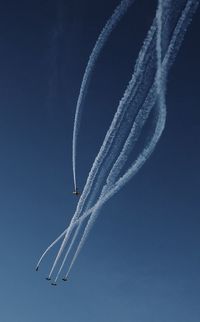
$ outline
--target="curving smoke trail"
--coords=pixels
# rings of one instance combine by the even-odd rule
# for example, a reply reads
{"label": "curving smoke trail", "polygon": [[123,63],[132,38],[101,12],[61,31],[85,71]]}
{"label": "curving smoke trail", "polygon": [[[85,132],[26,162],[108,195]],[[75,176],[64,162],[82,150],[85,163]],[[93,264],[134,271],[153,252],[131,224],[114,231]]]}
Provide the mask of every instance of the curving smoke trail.
{"label": "curving smoke trail", "polygon": [[[165,125],[166,117],[165,90],[166,75],[166,71],[170,66],[170,59],[174,60],[176,54],[180,46],[190,20],[190,16],[195,10],[197,5],[193,7],[195,1],[189,1],[186,6],[176,27],[167,53],[163,65],[162,63],[161,48],[162,50],[161,38],[159,34],[156,39],[157,57],[157,66],[158,68],[154,88],[154,96],[158,95],[157,120],[157,124],[152,138],[149,143],[145,148],[136,161],[123,177],[118,181],[121,187],[138,171],[153,151],[163,131]],[[90,231],[99,213],[101,205],[98,206],[96,205],[89,220],[88,224],[85,229],[84,233],[75,253],[68,270],[64,278],[67,278],[70,271],[83,246]],[[134,123],[134,124],[129,137],[122,151],[121,155],[122,159],[127,152],[124,150],[129,150],[129,153],[132,148],[130,144],[136,133]],[[157,18],[157,22],[159,26],[157,33],[162,33],[162,11],[163,9],[161,1],[159,1],[157,12],[158,12]],[[153,107],[155,103],[155,97],[151,102],[147,99],[146,103],[148,107],[150,105]],[[142,124],[147,119],[150,111],[148,111],[146,116],[143,115]],[[103,197],[101,198],[104,199],[105,190],[111,186],[105,186],[102,193]],[[180,37],[181,31],[182,33],[181,39],[177,43],[177,38]],[[118,169],[120,172],[121,166],[118,160]],[[117,191],[121,188],[115,184]],[[119,157],[120,162],[123,162],[123,160]],[[141,125],[141,118],[138,123]],[[64,261],[61,266],[64,267]],[[110,173],[112,178],[112,171]]]}
{"label": "curving smoke trail", "polygon": [[65,235],[67,231],[67,229],[65,229],[55,240],[51,243],[43,253],[39,259],[39,262],[38,260],[36,267],[36,269],[37,271],[42,261],[46,255],[57,242],[59,242],[60,239],[65,236]]}
{"label": "curving smoke trail", "polygon": [[130,98],[135,84],[137,84],[137,78],[139,74],[141,78],[143,70],[142,64],[146,55],[147,50],[153,36],[156,30],[156,25],[153,25],[149,32],[141,50],[139,54],[138,60],[135,67],[136,70],[131,80],[128,85],[122,98],[119,104],[110,127],[106,135],[102,145],[89,173],[86,183],[78,203],[76,211],[72,219],[67,232],[54,262],[50,271],[50,276],[51,276],[56,265],[64,249],[64,248],[70,237],[72,232],[72,228],[74,223],[82,212],[84,206],[88,196],[91,192],[92,187],[98,173],[99,169],[102,165],[108,155],[110,148],[112,145],[117,133],[117,131],[123,121],[124,116],[126,111],[125,107],[127,102]]}
{"label": "curving smoke trail", "polygon": [[[128,107],[133,100],[135,96],[138,96],[138,91],[142,84],[143,79],[141,77],[142,73],[141,72],[142,65],[144,70],[145,70],[144,66],[151,65],[147,54],[145,55],[149,49],[155,35],[156,27],[155,20],[150,30],[148,36],[140,53],[138,59],[136,63],[134,74],[126,90],[126,100],[125,97],[125,93],[121,101],[121,112],[123,107],[123,114],[127,111]],[[101,173],[96,180],[96,175],[92,174],[93,176],[93,184],[95,178],[95,186],[99,187],[101,183],[105,178],[106,173],[108,165],[112,165],[114,161],[116,154],[126,135],[128,126],[122,128],[120,133],[117,134],[115,140],[115,144],[112,144],[112,151],[107,155],[106,160],[106,167],[101,166]],[[80,214],[86,201],[87,196],[90,195],[90,199],[89,204],[87,207],[88,209],[91,205],[96,195],[96,189],[92,187],[92,191],[90,188],[90,192],[84,197],[84,200],[79,208],[79,212]],[[45,251],[40,258],[37,265],[39,265],[47,253],[55,244],[57,242],[62,238],[67,231],[67,228]],[[117,129],[116,125],[117,124],[113,122],[111,126]],[[127,123],[130,122],[130,114],[128,120],[127,118]],[[136,110],[133,105],[132,110],[133,108],[132,114],[134,113],[134,109]],[[82,196],[84,196],[85,187]],[[86,185],[87,188],[87,182]],[[136,101],[135,104],[136,106]]]}
{"label": "curving smoke trail", "polygon": [[[72,219],[71,225],[73,226],[73,220],[77,218],[82,211],[85,204],[87,198],[91,193],[92,184],[96,179],[97,174],[100,167],[104,161],[105,157],[109,155],[108,152],[116,135],[117,131],[123,120],[124,115],[126,112],[128,104],[133,98],[133,96],[137,94],[137,91],[142,80],[142,73],[144,69],[144,64],[149,63],[145,61],[149,47],[150,47],[154,36],[156,31],[156,24],[155,20],[151,27],[145,40],[136,62],[135,69],[132,77],[120,102],[116,113],[109,129],[107,133],[102,146],[94,162],[90,172],[86,183],[82,193],[75,213]],[[68,229],[67,234],[67,241],[69,238],[71,233],[71,229]],[[47,251],[47,250],[42,254],[41,258],[43,258]],[[48,248],[49,251],[51,247],[51,244]],[[106,165],[108,160],[106,159]]]}
{"label": "curving smoke trail", "polygon": [[[75,220],[74,225],[76,225],[81,221],[88,217],[93,211],[95,211],[106,202],[128,182],[136,173],[142,166],[147,159],[153,151],[155,146],[155,137],[159,137],[158,134],[163,127],[163,121],[158,123],[158,120],[163,119],[160,117],[166,113],[160,111],[157,116],[157,122],[155,131],[151,139],[148,144],[136,160],[131,166],[126,173],[117,180],[112,186],[109,192],[104,195],[103,198],[99,198],[95,205],[88,210],[82,215],[80,219]],[[170,47],[169,47],[162,64],[164,68],[170,69],[175,59],[184,37],[193,15],[195,12],[199,4],[199,0],[189,0],[186,5],[177,24],[172,38]],[[146,106],[150,105],[152,109],[156,102],[155,91],[156,93],[156,83],[154,82],[145,101]],[[128,147],[132,139],[130,135],[126,143]]]}
{"label": "curving smoke trail", "polygon": [[[165,97],[166,83],[166,76],[175,58],[184,37],[186,30],[199,3],[199,0],[188,0],[175,28],[172,34],[170,43],[162,61],[162,39],[164,20],[163,21],[164,14],[163,1],[159,0],[158,6],[155,20],[148,34],[138,58],[132,78],[128,85],[123,97],[120,102],[110,127],[107,133],[101,148],[93,164],[75,213],[68,228],[51,244],[43,254],[38,263],[39,264],[49,250],[63,237],[63,241],[57,255],[50,272],[50,277],[53,272],[56,265],[71,235],[72,231],[76,228],[76,230],[56,278],[58,278],[70,250],[78,234],[77,232],[84,220],[90,216],[89,220],[67,273],[67,276],[72,267],[103,204],[122,188],[138,171],[149,157],[153,151],[161,135],[165,125],[166,115]],[[155,105],[156,109],[156,125],[152,136],[143,150],[127,171],[120,178],[120,173],[124,166],[132,149],[134,144],[137,140],[150,112]],[[147,92],[139,90],[137,83],[141,84],[145,76],[146,58],[152,55],[152,44],[155,46],[157,55],[157,70],[152,84]],[[95,180],[102,184],[104,180],[105,182],[101,193],[95,204],[95,195],[90,196],[91,191],[95,185]],[[132,126],[126,140],[125,138],[127,132],[123,130],[126,125],[123,121],[129,116],[132,121]],[[102,169],[105,165],[108,159],[111,169],[108,168]],[[131,107],[133,102],[139,104],[137,109]],[[123,138],[122,142],[118,140],[118,134],[123,134]],[[169,0],[164,3],[170,4]],[[144,97],[140,96],[142,91]],[[137,101],[138,95],[141,98]],[[98,185],[96,185],[97,190],[98,192]],[[112,158],[108,158],[112,155]]]}
{"label": "curving smoke trail", "polygon": [[80,125],[82,110],[81,110],[85,96],[86,96],[87,90],[92,73],[96,62],[99,56],[101,51],[106,43],[110,35],[128,9],[134,2],[136,0],[122,0],[113,13],[102,30],[96,42],[88,61],[83,78],[77,102],[75,116],[73,133],[72,150],[72,162],[73,174],[74,186],[75,190],[77,189],[76,170],[76,161],[77,145],[77,141],[78,133]]}

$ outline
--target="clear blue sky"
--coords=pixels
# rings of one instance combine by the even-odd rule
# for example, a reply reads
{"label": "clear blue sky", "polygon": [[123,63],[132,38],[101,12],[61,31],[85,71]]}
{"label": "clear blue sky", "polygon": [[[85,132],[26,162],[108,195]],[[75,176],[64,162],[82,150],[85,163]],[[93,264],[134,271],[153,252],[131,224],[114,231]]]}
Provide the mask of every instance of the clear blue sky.
{"label": "clear blue sky", "polygon": [[[165,131],[153,155],[134,179],[104,207],[92,232],[72,271],[69,283],[53,288],[44,279],[55,255],[55,250],[37,273],[33,270],[42,251],[68,224],[76,205],[72,192],[71,143],[75,105],[83,73],[89,54],[102,27],[119,1],[60,1],[38,1],[8,0],[1,3],[0,98],[0,211],[1,215],[0,236],[0,321],[5,322],[151,322],[199,322],[200,310],[200,201],[199,197],[200,183],[200,111],[199,107],[200,97],[199,85],[200,79],[200,45],[199,41],[200,11],[196,13],[169,77],[167,99],[168,113]],[[98,63],[91,85],[84,112],[78,155],[78,175],[81,188],[128,80],[140,47],[153,18],[156,1],[139,0],[131,9],[113,34]]]}

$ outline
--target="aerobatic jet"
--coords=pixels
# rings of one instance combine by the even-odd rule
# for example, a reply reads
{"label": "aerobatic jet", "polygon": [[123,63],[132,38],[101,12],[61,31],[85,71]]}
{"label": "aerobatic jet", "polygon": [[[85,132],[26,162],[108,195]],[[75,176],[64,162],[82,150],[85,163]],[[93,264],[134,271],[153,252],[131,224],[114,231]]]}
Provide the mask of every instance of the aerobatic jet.
{"label": "aerobatic jet", "polygon": [[79,196],[80,194],[80,193],[77,188],[73,191],[73,193],[74,195]]}
{"label": "aerobatic jet", "polygon": [[57,286],[57,284],[55,283],[51,283],[52,286]]}
{"label": "aerobatic jet", "polygon": [[66,278],[62,278],[62,280],[66,282],[67,281],[69,280]]}
{"label": "aerobatic jet", "polygon": [[39,267],[37,265],[36,270],[37,272],[39,268]]}
{"label": "aerobatic jet", "polygon": [[50,277],[46,277],[46,280],[50,281],[52,279]]}

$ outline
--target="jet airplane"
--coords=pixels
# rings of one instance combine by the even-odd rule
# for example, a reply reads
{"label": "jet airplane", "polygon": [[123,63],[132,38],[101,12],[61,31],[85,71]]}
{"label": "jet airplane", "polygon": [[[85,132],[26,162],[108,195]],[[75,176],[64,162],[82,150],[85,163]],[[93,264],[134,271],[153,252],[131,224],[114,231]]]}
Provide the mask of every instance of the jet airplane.
{"label": "jet airplane", "polygon": [[62,280],[66,282],[67,281],[69,280],[66,278],[62,278]]}
{"label": "jet airplane", "polygon": [[73,193],[74,195],[79,196],[80,194],[80,193],[77,188],[73,191]]}

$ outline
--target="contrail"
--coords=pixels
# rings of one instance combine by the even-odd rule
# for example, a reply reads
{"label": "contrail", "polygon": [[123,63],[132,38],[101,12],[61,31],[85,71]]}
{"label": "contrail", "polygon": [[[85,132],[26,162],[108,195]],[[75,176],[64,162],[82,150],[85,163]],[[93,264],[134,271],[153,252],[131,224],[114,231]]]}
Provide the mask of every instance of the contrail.
{"label": "contrail", "polygon": [[[139,106],[138,100],[137,96],[141,96],[141,89],[139,92],[138,89],[141,88],[144,82],[144,79],[140,77],[141,73],[137,75],[139,76],[138,77],[134,87],[133,85],[132,92],[129,99],[125,102],[124,103],[124,110],[128,111],[126,118],[126,126],[121,126],[121,131],[120,133],[118,129],[118,133],[115,138],[115,142],[112,144],[111,149],[106,159],[106,167],[101,167],[101,175],[103,178],[105,174],[108,170],[110,165],[113,164],[113,160],[114,160],[117,153],[117,150],[119,150],[122,143],[126,135],[126,132],[128,132],[128,124],[134,123],[132,122],[133,118],[134,118],[138,108],[137,105]],[[148,65],[152,63],[148,56],[153,56],[151,55],[145,55],[143,61],[143,71],[147,69]],[[133,101],[136,95],[136,100],[133,103]],[[97,185],[97,182],[96,185],[99,186],[99,180]],[[152,38],[148,39],[152,41]],[[152,72],[150,69],[150,73],[152,74]],[[146,48],[148,48],[147,45]],[[124,123],[124,118],[123,121]]]}
{"label": "contrail", "polygon": [[68,248],[67,249],[65,256],[58,271],[56,276],[54,280],[54,282],[58,282],[57,281],[63,268],[66,261],[73,246],[76,240],[80,230],[82,226],[82,222],[80,223],[79,223],[77,227],[71,242]]}
{"label": "contrail", "polygon": [[[104,196],[103,200],[99,200],[96,204],[91,210],[90,212],[96,209],[109,199],[112,196],[121,189],[123,185],[129,181],[141,167],[153,151],[155,147],[157,141],[161,135],[165,118],[165,112],[161,110],[158,114],[157,118],[162,121],[158,122],[153,136],[151,140],[137,159],[128,170],[112,187],[111,191]],[[192,17],[196,10],[199,4],[199,0],[191,0],[187,2],[187,3],[180,17],[172,36],[171,42],[162,64],[164,66],[161,68],[167,68],[168,71],[172,65],[180,47],[182,42],[188,26],[191,21]],[[154,83],[152,87],[146,100],[147,107],[149,104],[153,106],[155,103],[155,99],[156,83]],[[86,212],[81,219],[88,215]],[[127,143],[131,141],[131,137],[129,137]]]}
{"label": "contrail", "polygon": [[[135,144],[138,140],[142,129],[149,115],[149,111],[143,108],[142,116],[138,119],[136,119],[131,130],[130,137],[131,139],[127,140],[121,153],[117,159],[109,175],[106,182],[108,187],[114,183],[118,174],[119,174],[126,162],[128,158],[130,151],[133,150]],[[157,88],[157,93],[159,102],[164,108],[165,104],[165,95],[164,80],[164,76],[166,72],[162,66],[162,43],[161,41],[162,29],[163,7],[162,0],[158,0],[158,6],[156,14],[157,24],[156,42],[157,60],[156,84]]]}
{"label": "contrail", "polygon": [[168,6],[169,8],[169,3],[170,1],[165,0],[165,8],[164,5],[164,1],[162,0],[158,0],[158,6],[156,15],[157,23],[157,33],[156,42],[157,62],[157,73],[156,77],[158,100],[158,104],[162,105],[163,107],[166,106],[165,98],[166,86],[166,73],[165,69],[162,69],[162,40],[164,40],[163,25],[163,12]]}
{"label": "contrail", "polygon": [[134,2],[136,0],[122,0],[113,13],[102,30],[96,42],[88,61],[82,81],[80,90],[76,107],[73,134],[72,155],[72,162],[73,174],[74,186],[75,190],[77,189],[76,170],[76,164],[77,142],[78,133],[81,119],[81,110],[85,96],[86,96],[87,90],[92,73],[96,62],[99,56],[101,51],[106,43],[111,33],[117,25],[128,9]]}
{"label": "contrail", "polygon": [[[154,134],[142,152],[126,173],[115,182],[112,176],[110,178],[110,183],[111,185],[109,191],[104,196],[99,198],[94,206],[86,210],[82,215],[82,210],[86,200],[91,190],[91,188],[98,172],[108,154],[109,149],[111,148],[116,139],[117,131],[124,119],[123,111],[119,110],[125,107],[130,99],[134,87],[130,82],[119,105],[110,128],[108,132],[98,155],[93,165],[87,180],[84,190],[85,195],[82,199],[82,203],[80,202],[68,228],[49,246],[41,258],[41,260],[54,244],[64,236],[64,239],[52,268],[51,272],[52,272],[57,262],[74,227],[79,224],[93,212],[92,216],[102,207],[105,202],[121,189],[124,184],[130,180],[141,167],[153,151],[161,135],[164,128],[166,116],[166,109],[159,106],[157,117],[157,122]],[[185,9],[183,11],[173,34],[171,42],[161,67],[169,69],[173,62],[183,39],[185,33],[193,14],[200,2],[192,0],[187,2]],[[151,106],[150,110],[151,110],[156,101],[155,94],[158,90],[158,81],[155,81],[145,101],[144,106]],[[127,139],[122,151],[128,155],[128,152],[130,148],[133,132],[132,130]],[[120,168],[115,167],[116,171],[114,175],[118,176],[117,171]],[[140,51],[139,58],[145,53],[141,52]],[[155,31],[155,25],[154,27],[154,33],[150,35],[152,38]],[[116,128],[112,129],[113,123]],[[122,163],[118,163],[120,167]],[[140,62],[143,62],[143,57]],[[144,109],[141,113],[144,113]],[[137,64],[139,62],[138,58]],[[140,110],[138,114],[139,116]]]}
{"label": "contrail", "polygon": [[124,109],[125,104],[130,97],[133,88],[137,81],[137,77],[142,71],[142,64],[145,57],[146,52],[156,29],[156,25],[153,25],[148,33],[147,37],[139,54],[138,60],[136,63],[136,71],[133,76],[126,89],[124,95],[121,100],[119,104],[110,127],[108,131],[98,154],[93,164],[87,179],[85,186],[78,203],[76,211],[72,219],[69,227],[56,258],[51,269],[50,274],[51,275],[69,238],[71,234],[71,228],[74,222],[78,217],[82,210],[84,204],[87,198],[91,191],[92,185],[95,179],[99,169],[105,159],[114,140],[118,129],[123,119],[126,109]]}
{"label": "contrail", "polygon": [[[126,174],[120,180],[124,185],[127,178],[130,179],[141,167],[141,166],[147,159],[153,151],[161,135],[165,125],[166,115],[166,108],[165,101],[162,96],[161,103],[158,108],[157,123],[154,134],[150,142],[147,146],[143,151],[139,157]],[[174,32],[171,43],[169,47],[168,55],[166,55],[165,60],[169,61],[171,57],[170,58],[170,53],[172,53],[172,50],[176,51],[172,54],[175,56],[179,48],[183,39],[183,33],[181,38],[178,44],[176,44],[176,40],[182,29],[182,32],[185,33],[190,17],[188,17],[189,14],[193,14],[191,10],[195,11],[195,7],[192,9],[193,1],[191,1],[186,7],[181,16]],[[69,268],[65,277],[67,278],[68,275],[78,255],[81,250],[91,228],[99,213],[101,205],[100,204],[98,208],[97,204],[94,208],[93,213],[90,218],[76,252],[73,258]],[[161,56],[162,55],[158,54],[157,58],[158,64],[158,68],[160,68],[161,72],[165,73],[165,69],[167,66],[167,62],[162,65]],[[161,54],[161,38],[157,36],[157,52]],[[157,88],[158,84],[158,74],[160,78],[163,77],[161,74],[157,73],[155,83]],[[163,90],[165,88],[160,88],[157,92],[158,95],[164,95]],[[162,14],[161,13],[160,18],[158,15],[158,19],[162,19]],[[161,29],[158,28],[158,32],[161,32]],[[158,10],[163,10],[159,7],[158,5]],[[184,24],[187,17],[186,25]],[[116,189],[119,190],[119,185]],[[174,48],[175,43],[177,47]],[[162,82],[161,85],[165,85]],[[165,79],[162,80],[164,83]],[[153,102],[152,106],[155,104]],[[125,152],[123,150],[122,154]],[[162,23],[162,21],[158,23]],[[147,104],[148,106],[148,99]]]}
{"label": "contrail", "polygon": [[[143,151],[136,160],[131,166],[128,170],[112,187],[108,193],[101,199],[99,199],[95,205],[84,213],[79,220],[83,220],[92,212],[96,210],[100,206],[101,206],[108,200],[126,184],[135,174],[141,167],[153,151],[155,146],[155,137],[158,138],[159,133],[163,127],[163,122],[157,122],[156,128],[154,134],[147,147],[145,147]],[[172,37],[171,42],[162,64],[164,68],[170,69],[174,61],[182,42],[187,29],[191,21],[192,17],[196,10],[199,4],[199,0],[189,0],[186,5],[177,24]],[[156,102],[155,94],[156,88],[156,83],[154,83],[145,102],[146,106],[150,105],[153,106]],[[165,119],[159,115],[163,115],[166,113],[162,112],[158,113],[157,119]],[[128,146],[132,139],[130,135],[126,142],[127,146]],[[77,219],[74,224],[78,224],[78,220]]]}
{"label": "contrail", "polygon": [[[82,210],[83,205],[91,190],[92,185],[100,167],[105,159],[114,140],[118,129],[123,121],[123,118],[127,109],[126,107],[128,100],[132,99],[132,93],[141,77],[141,74],[143,70],[142,66],[143,66],[147,51],[154,35],[156,30],[156,26],[154,22],[151,28],[140,52],[139,55],[132,78],[128,85],[126,90],[119,104],[110,127],[108,131],[98,154],[94,162],[90,172],[85,186],[82,194],[79,201],[74,217],[77,218]],[[138,89],[138,87],[135,88]]]}
{"label": "contrail", "polygon": [[39,264],[40,265],[42,261],[45,256],[56,243],[66,234],[68,228],[66,229],[53,241],[43,253],[40,258],[36,266],[36,269],[39,268]]}
{"label": "contrail", "polygon": [[[81,229],[83,222],[81,219],[77,224],[76,231],[68,247],[64,258],[59,269],[55,278],[55,282],[56,282],[61,272],[68,257],[70,252],[72,249],[79,233]],[[105,176],[105,172],[103,170],[103,173],[102,173],[98,176],[97,181],[95,184],[95,186],[92,190],[89,201],[87,205],[86,210],[90,209],[90,208],[94,202],[94,201],[96,197],[100,186]],[[56,239],[60,238],[59,239],[63,237],[66,232],[66,230]],[[53,245],[52,246],[53,248]]]}
{"label": "contrail", "polygon": [[[67,227],[55,240],[54,240],[42,254],[36,266],[36,268],[39,268],[39,266],[43,260],[46,255],[50,250],[58,241],[64,237],[68,229]],[[96,188],[95,187],[92,191],[92,195],[90,196],[90,200],[87,206],[87,209],[89,209],[92,205],[94,201],[95,197],[97,193],[97,188],[101,181],[103,179],[98,177]],[[76,226],[79,226],[79,231],[81,227],[83,221],[80,220],[80,221],[75,224],[72,228],[76,227],[76,231],[78,229]],[[70,249],[70,251],[74,243],[76,238],[74,236],[69,246]],[[76,237],[77,236],[79,232],[78,230],[76,233]],[[69,253],[67,249],[67,253],[66,257],[67,257]],[[101,180],[99,180],[100,178]]]}
{"label": "contrail", "polygon": [[[136,63],[135,68],[134,76],[129,83],[129,84],[126,90],[126,93],[122,99],[120,103],[121,103],[121,111],[123,107],[123,104],[127,106],[128,102],[132,101],[134,94],[135,96],[137,92],[136,92],[138,88],[142,81],[141,76],[140,78],[141,66],[145,63],[144,59],[145,59],[147,55],[145,55],[151,43],[156,30],[156,25],[155,21],[150,29],[149,34],[146,39],[143,46],[143,51],[140,52],[139,57]],[[40,264],[42,260],[47,253],[55,244],[55,243],[59,241],[67,231],[66,229],[44,252],[39,260],[38,264]],[[114,152],[111,154],[109,154],[107,159],[106,160],[106,165],[112,163]],[[119,133],[121,134],[117,136],[119,141],[121,142],[125,134]],[[113,122],[111,126],[116,128],[116,121],[115,123]],[[113,145],[116,150],[119,144],[114,144],[116,145]],[[132,90],[132,94],[130,97],[131,88]],[[84,195],[85,187],[82,194],[83,195]],[[102,176],[103,179],[104,174],[104,172],[101,176]],[[149,63],[147,59],[146,65],[148,63]],[[125,108],[124,107],[123,112],[125,112]],[[86,199],[88,194],[87,194],[85,198],[83,199]],[[83,204],[86,201],[84,200]],[[127,97],[125,100],[125,96]],[[117,122],[117,118],[116,116],[116,120]],[[103,169],[105,169],[104,166]],[[134,92],[133,90],[134,87]],[[86,185],[87,187],[87,182]],[[79,212],[80,214],[80,209]]]}
{"label": "contrail", "polygon": [[[67,279],[70,272],[80,252],[82,248],[85,243],[91,229],[99,214],[100,210],[102,206],[99,206],[97,210],[94,210],[94,211],[90,217],[87,225],[85,229],[83,234],[76,251],[73,257],[67,272],[64,277],[65,278]],[[64,259],[62,263],[62,267],[59,272],[60,273],[65,263],[66,259]],[[59,276],[59,273],[56,278],[57,280]]]}
{"label": "contrail", "polygon": [[[98,155],[89,174],[83,193],[78,204],[76,213],[72,219],[71,223],[59,251],[57,256],[52,267],[51,272],[51,274],[53,270],[66,244],[66,243],[70,236],[71,232],[71,228],[76,220],[81,209],[82,204],[80,203],[84,203],[85,199],[90,192],[93,181],[98,170],[98,168],[101,164],[103,159],[106,156],[108,149],[112,143],[116,132],[116,126],[114,125],[118,124],[119,117],[120,115],[120,122],[122,117],[123,120],[123,114],[120,109],[120,108],[124,107],[122,103],[129,95],[130,86],[131,82],[130,82],[124,96],[120,102],[119,107],[114,117],[114,119],[108,132]],[[143,55],[143,53],[142,52],[139,56],[140,59]],[[178,38],[181,39],[181,37]]]}

